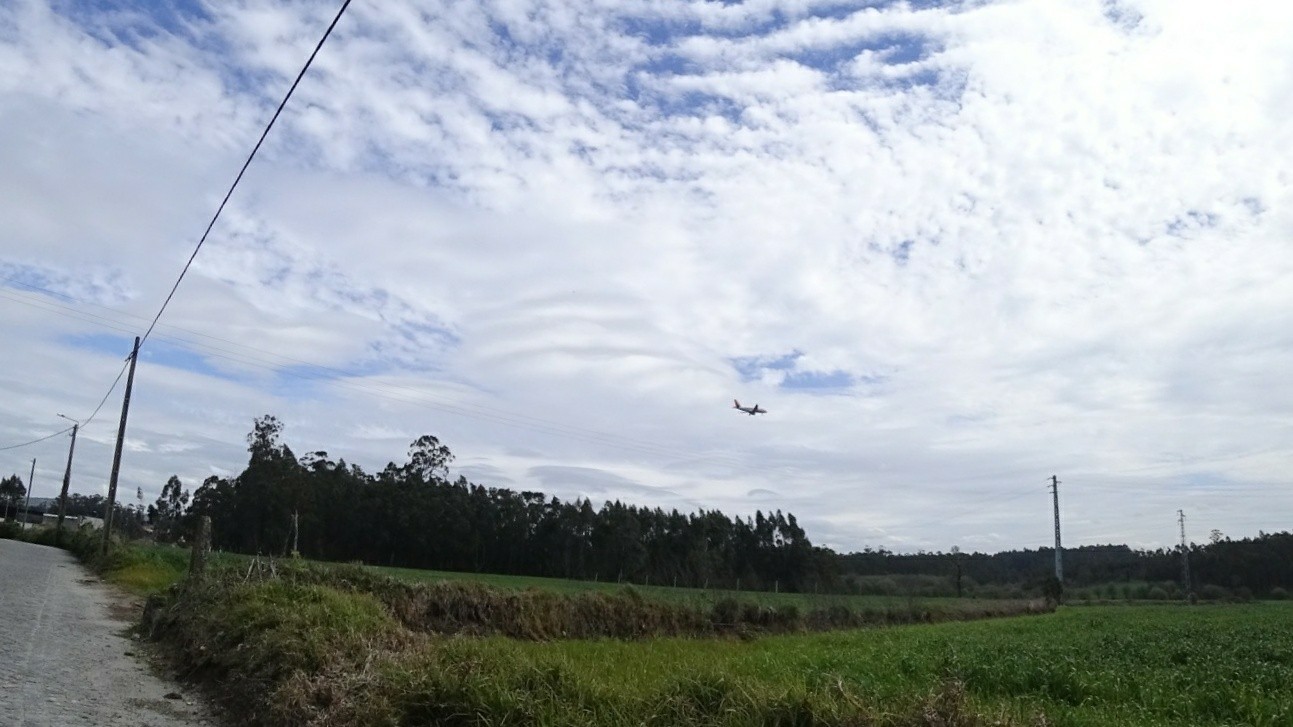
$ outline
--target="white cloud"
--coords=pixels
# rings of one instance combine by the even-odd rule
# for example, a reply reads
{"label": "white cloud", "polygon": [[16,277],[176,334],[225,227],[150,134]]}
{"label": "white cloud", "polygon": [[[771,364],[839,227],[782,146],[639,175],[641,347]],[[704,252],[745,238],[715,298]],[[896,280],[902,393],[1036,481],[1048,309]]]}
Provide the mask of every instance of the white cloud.
{"label": "white cloud", "polygon": [[[123,478],[153,496],[173,471],[190,483],[239,468],[252,416],[278,413],[295,452],[321,450],[377,470],[420,433],[436,433],[456,451],[461,471],[486,483],[572,495],[597,488],[646,505],[794,510],[819,543],[917,548],[1039,546],[1051,534],[1045,479],[1057,471],[1064,482],[1067,538],[1168,544],[1176,507],[1232,535],[1286,527],[1293,501],[1282,489],[1293,371],[1290,165],[1293,68],[1282,33],[1293,11],[1273,2],[1220,11],[1204,2],[973,2],[942,8],[832,3],[496,2],[428,8],[406,3],[355,6],[318,59],[183,285],[141,367]],[[214,5],[168,32],[143,15],[63,16],[32,0],[0,9],[0,213],[4,318],[2,446],[57,429],[53,413],[91,411],[141,328],[156,310],[242,157],[334,9],[325,4],[248,1]],[[77,482],[90,491],[106,479],[116,398],[78,447]],[[61,479],[62,439],[5,454],[40,460],[38,483]],[[857,383],[827,397],[782,386],[789,377],[841,373]],[[794,352],[803,356],[746,383],[731,362]],[[727,407],[734,396],[769,408],[766,418],[736,417]],[[83,302],[47,297],[21,285],[35,283]]]}

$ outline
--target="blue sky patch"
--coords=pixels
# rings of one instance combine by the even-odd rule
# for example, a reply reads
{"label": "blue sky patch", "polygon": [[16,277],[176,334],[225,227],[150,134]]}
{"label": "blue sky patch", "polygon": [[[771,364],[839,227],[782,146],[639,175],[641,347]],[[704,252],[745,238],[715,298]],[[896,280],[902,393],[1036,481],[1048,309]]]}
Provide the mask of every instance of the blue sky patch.
{"label": "blue sky patch", "polygon": [[797,360],[804,355],[802,351],[795,350],[787,354],[777,355],[740,357],[730,359],[731,363],[740,376],[742,382],[749,382],[761,379],[764,370],[788,371],[793,369]]}
{"label": "blue sky patch", "polygon": [[94,352],[120,356],[123,360],[130,355],[134,337],[104,333],[99,334],[88,334],[71,336],[67,340],[74,346]]}
{"label": "blue sky patch", "polygon": [[1189,488],[1208,489],[1225,487],[1235,484],[1233,480],[1218,473],[1210,471],[1196,471],[1181,475],[1179,479],[1182,485]]}
{"label": "blue sky patch", "polygon": [[816,48],[788,54],[787,57],[803,65],[831,73],[837,72],[840,67],[867,51],[876,52],[887,65],[906,65],[926,59],[938,49],[931,39],[913,34],[894,34],[856,40],[849,43],[829,48]]}
{"label": "blue sky patch", "polygon": [[196,41],[190,26],[197,22],[208,21],[210,17],[199,0],[171,0],[167,2],[141,3],[129,0],[56,0],[53,4],[54,11],[75,23],[100,41],[110,44],[123,44],[138,48],[140,41],[166,34],[180,35]]}
{"label": "blue sky patch", "polygon": [[[352,377],[364,375],[365,371],[340,371],[316,366],[301,364],[294,364],[281,367],[274,374],[273,390],[275,394],[289,398],[320,398],[321,385],[336,381],[343,381]],[[370,366],[370,373],[380,373],[379,366]]]}
{"label": "blue sky patch", "polygon": [[856,376],[844,370],[821,371],[796,369],[805,352],[796,349],[786,354],[730,358],[731,365],[738,373],[742,382],[747,383],[762,380],[767,371],[781,372],[779,388],[790,391],[814,393],[832,392],[850,388],[860,384],[878,384],[883,382],[884,377]]}
{"label": "blue sky patch", "polygon": [[1135,30],[1143,20],[1143,15],[1133,7],[1129,6],[1120,0],[1104,0],[1102,10],[1104,16],[1109,22],[1125,31]]}
{"label": "blue sky patch", "polygon": [[840,389],[851,387],[855,382],[853,375],[841,370],[829,371],[831,372],[812,371],[792,372],[787,374],[780,385],[782,389],[817,391]]}
{"label": "blue sky patch", "polygon": [[892,256],[899,265],[906,265],[910,257],[910,252],[915,243],[913,240],[904,240],[891,252]]}
{"label": "blue sky patch", "polygon": [[[160,365],[229,381],[245,382],[250,377],[238,375],[212,364],[205,355],[183,346],[155,337],[151,337],[141,348],[139,361],[140,365]],[[101,353],[118,356],[123,360],[129,356],[133,343],[133,336],[104,333],[71,336],[67,340],[72,346]]]}
{"label": "blue sky patch", "polygon": [[1166,234],[1177,237],[1186,237],[1192,232],[1215,227],[1220,221],[1219,215],[1208,212],[1202,212],[1195,210],[1191,210],[1168,223],[1166,227]]}
{"label": "blue sky patch", "polygon": [[[140,366],[159,365],[246,385],[253,385],[287,398],[314,398],[322,395],[321,385],[379,374],[397,369],[391,362],[375,358],[344,370],[309,364],[286,364],[278,366],[265,363],[252,354],[246,354],[250,363],[243,364],[235,353],[226,359],[223,354],[208,354],[159,337],[150,337],[140,350]],[[72,336],[66,339],[73,347],[126,358],[129,354],[133,340],[132,336],[103,333]],[[270,379],[253,372],[239,372],[237,368],[245,365],[266,371]]]}
{"label": "blue sky patch", "polygon": [[[52,287],[54,280],[38,269],[30,266],[11,263],[0,263],[0,276],[6,278],[5,283],[6,287],[10,287],[22,290],[45,289]],[[34,290],[33,292],[43,292],[43,290]]]}

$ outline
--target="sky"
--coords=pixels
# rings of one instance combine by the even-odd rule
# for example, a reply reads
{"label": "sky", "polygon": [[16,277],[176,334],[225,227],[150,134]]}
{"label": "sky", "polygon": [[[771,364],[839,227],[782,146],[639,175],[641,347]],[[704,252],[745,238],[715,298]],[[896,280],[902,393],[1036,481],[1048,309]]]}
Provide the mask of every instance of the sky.
{"label": "sky", "polygon": [[[686,511],[793,511],[815,543],[841,549],[998,551],[1053,543],[1050,477],[1059,476],[1064,543],[1171,547],[1182,509],[1191,541],[1217,530],[1236,538],[1293,528],[1293,283],[1293,4],[1175,0],[965,0],[958,2],[511,0],[428,2],[354,0],[249,169],[139,357],[121,471],[120,499],[153,501],[172,473],[193,490],[207,477],[241,472],[253,417],[275,414],[296,454],[322,450],[372,471],[406,459],[409,442],[432,433],[456,453],[453,472],[483,485]],[[71,490],[105,493],[123,386],[106,396],[137,336],[148,327],[260,132],[340,4],[313,0],[131,3],[114,0],[6,0],[0,14],[0,447],[49,435],[106,404],[78,437]],[[61,436],[0,452],[0,471],[22,475],[37,458],[33,496],[56,495],[69,442]],[[732,409],[733,399],[769,410],[754,418]]]}

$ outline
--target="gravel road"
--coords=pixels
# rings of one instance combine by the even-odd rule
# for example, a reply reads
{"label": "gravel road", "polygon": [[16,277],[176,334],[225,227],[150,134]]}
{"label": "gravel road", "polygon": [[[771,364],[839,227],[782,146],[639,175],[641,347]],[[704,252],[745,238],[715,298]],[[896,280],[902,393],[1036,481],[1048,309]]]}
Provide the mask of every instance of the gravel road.
{"label": "gravel road", "polygon": [[65,727],[86,725],[164,727],[217,724],[206,709],[180,685],[156,677],[143,658],[133,655],[139,645],[124,633],[130,625],[121,598],[97,580],[69,554],[59,549],[0,539],[0,725],[16,727]]}

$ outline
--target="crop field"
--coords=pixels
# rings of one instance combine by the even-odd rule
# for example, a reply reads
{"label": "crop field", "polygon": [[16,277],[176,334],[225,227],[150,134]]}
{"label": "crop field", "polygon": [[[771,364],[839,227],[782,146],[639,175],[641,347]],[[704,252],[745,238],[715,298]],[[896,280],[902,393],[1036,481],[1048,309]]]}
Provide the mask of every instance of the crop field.
{"label": "crop field", "polygon": [[[423,686],[429,693],[475,695],[459,708],[491,711],[490,722],[521,723],[532,717],[549,724],[928,724],[1183,725],[1293,725],[1293,607],[1280,603],[1229,606],[1143,608],[1120,606],[1068,609],[1048,616],[740,640],[573,641],[538,643],[501,639],[457,640],[386,663],[387,677],[405,688]],[[472,664],[474,675],[452,677],[452,665]],[[919,720],[932,712],[952,721]]]}

